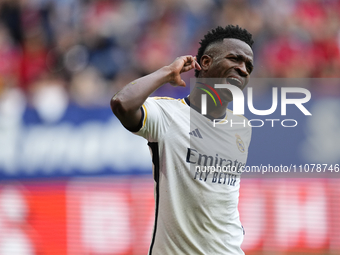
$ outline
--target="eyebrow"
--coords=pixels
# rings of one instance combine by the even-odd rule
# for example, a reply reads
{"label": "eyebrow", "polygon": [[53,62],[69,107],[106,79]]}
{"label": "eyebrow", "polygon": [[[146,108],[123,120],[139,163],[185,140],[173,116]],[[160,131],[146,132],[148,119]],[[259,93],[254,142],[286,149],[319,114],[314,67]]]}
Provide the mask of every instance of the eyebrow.
{"label": "eyebrow", "polygon": [[251,72],[252,71],[254,67],[253,62],[249,60],[250,59],[245,56],[240,54],[232,53],[231,53],[226,56],[228,56],[233,55],[231,56],[236,56],[237,58],[237,59],[245,61],[249,68],[251,68]]}

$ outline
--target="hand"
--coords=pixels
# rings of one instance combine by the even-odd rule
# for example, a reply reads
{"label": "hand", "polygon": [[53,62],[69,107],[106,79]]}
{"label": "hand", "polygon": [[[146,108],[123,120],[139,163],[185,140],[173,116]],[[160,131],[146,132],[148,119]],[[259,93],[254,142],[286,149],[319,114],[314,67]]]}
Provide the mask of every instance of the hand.
{"label": "hand", "polygon": [[186,84],[182,79],[180,75],[181,73],[186,72],[192,69],[196,68],[197,70],[201,70],[201,68],[197,61],[196,62],[196,57],[190,56],[192,55],[189,55],[185,56],[177,57],[173,63],[168,66],[171,70],[171,77],[169,83],[173,86],[181,86],[185,88]]}

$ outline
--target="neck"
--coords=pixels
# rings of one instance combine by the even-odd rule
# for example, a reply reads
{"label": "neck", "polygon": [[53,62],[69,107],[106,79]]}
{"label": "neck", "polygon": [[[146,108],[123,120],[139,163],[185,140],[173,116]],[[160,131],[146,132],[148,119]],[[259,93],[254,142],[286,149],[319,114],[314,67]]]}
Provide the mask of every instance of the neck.
{"label": "neck", "polygon": [[[211,119],[219,119],[225,116],[227,107],[229,102],[224,102],[222,103],[224,104],[215,106],[215,104],[211,101],[213,100],[207,100],[207,112],[206,116]],[[188,97],[188,98],[190,102],[190,107],[191,107],[200,113],[201,113],[201,97],[202,93],[201,92],[197,90],[193,90]]]}

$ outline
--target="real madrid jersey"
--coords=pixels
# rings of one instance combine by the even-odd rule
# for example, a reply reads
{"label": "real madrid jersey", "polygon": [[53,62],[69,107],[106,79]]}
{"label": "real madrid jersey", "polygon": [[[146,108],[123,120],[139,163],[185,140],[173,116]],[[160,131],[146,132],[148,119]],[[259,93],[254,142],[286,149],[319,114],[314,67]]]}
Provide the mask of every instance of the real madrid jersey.
{"label": "real madrid jersey", "polygon": [[234,255],[244,254],[240,247],[243,240],[244,231],[239,219],[238,204],[241,168],[245,166],[246,162],[251,135],[251,129],[243,116],[235,116],[229,111],[223,119],[214,122],[191,108],[187,99],[176,99],[161,97],[153,97],[146,100],[142,107],[144,115],[141,129],[136,134],[146,138],[152,155],[153,171],[155,186],[155,220],[153,234],[149,254],[230,254]]}

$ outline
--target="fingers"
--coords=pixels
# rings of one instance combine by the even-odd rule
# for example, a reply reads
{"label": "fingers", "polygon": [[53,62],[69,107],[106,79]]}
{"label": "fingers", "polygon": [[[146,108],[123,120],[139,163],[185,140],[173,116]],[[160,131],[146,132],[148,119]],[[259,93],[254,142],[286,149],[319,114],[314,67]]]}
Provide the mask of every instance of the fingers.
{"label": "fingers", "polygon": [[177,57],[175,61],[172,64],[172,66],[180,72],[180,73],[190,71],[188,70],[194,69],[201,70],[201,68],[195,57],[194,57],[191,55],[187,55],[185,56]]}
{"label": "fingers", "polygon": [[193,65],[194,64],[189,64],[191,65],[184,66],[181,71],[181,73],[184,72],[186,72],[194,68]]}
{"label": "fingers", "polygon": [[201,70],[201,68],[198,62],[197,61],[196,55],[195,57],[191,56],[189,56],[188,62],[190,63],[193,69]]}
{"label": "fingers", "polygon": [[187,72],[193,69],[201,70],[201,68],[195,57],[191,55],[187,55],[185,56],[177,57],[174,62],[170,65],[170,69],[171,68],[173,73],[173,77],[171,81],[168,82],[173,86],[180,86],[185,87],[186,83],[181,79],[180,74],[184,72]]}
{"label": "fingers", "polygon": [[181,80],[179,84],[177,85],[184,87],[186,86],[186,82],[185,84],[184,80]]}
{"label": "fingers", "polygon": [[196,57],[194,57],[190,55],[186,56],[184,56],[184,64],[181,70],[181,74],[182,72],[186,72],[192,69],[202,70],[201,69],[201,68],[197,61],[196,62]]}
{"label": "fingers", "polygon": [[196,70],[201,70],[201,68],[198,62],[197,63],[197,59],[198,58],[194,57],[194,68],[198,69]]}

